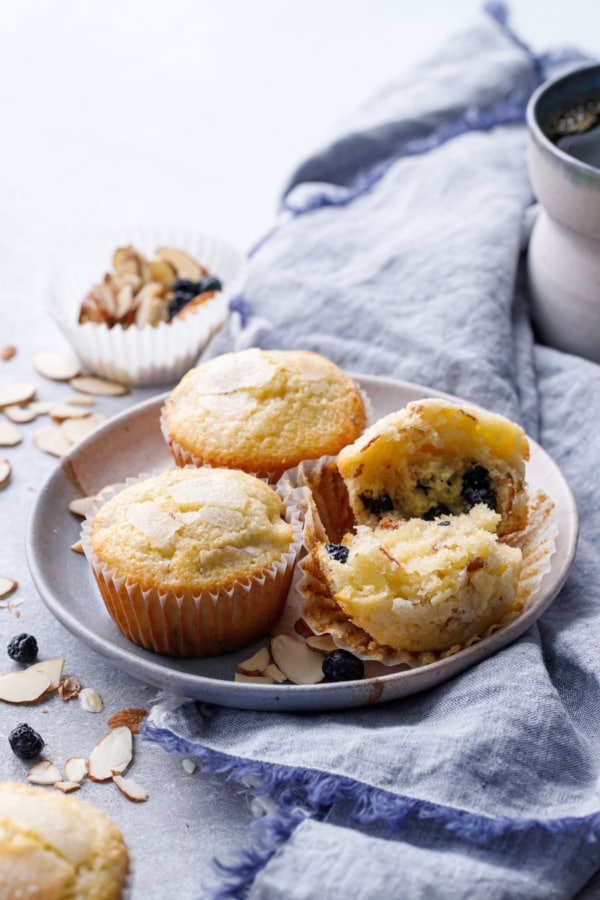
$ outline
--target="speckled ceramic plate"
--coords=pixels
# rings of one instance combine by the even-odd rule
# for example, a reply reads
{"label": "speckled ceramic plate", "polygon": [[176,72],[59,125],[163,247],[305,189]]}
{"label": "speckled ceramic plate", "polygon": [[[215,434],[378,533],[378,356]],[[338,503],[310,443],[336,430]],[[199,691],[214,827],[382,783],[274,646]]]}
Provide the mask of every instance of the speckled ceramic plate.
{"label": "speckled ceramic plate", "polygon": [[[185,696],[232,707],[261,710],[324,710],[376,703],[412,694],[442,683],[509,644],[525,632],[553,601],[565,581],[575,553],[578,528],[577,509],[569,487],[556,464],[539,445],[532,441],[527,477],[531,490],[543,489],[555,502],[558,534],[549,572],[544,576],[527,611],[500,631],[444,660],[412,670],[390,671],[360,681],[306,686],[245,684],[233,682],[236,662],[250,655],[254,649],[207,659],[179,660],[151,653],[129,642],[116,628],[105,609],[85,558],[73,553],[69,546],[79,538],[80,522],[68,510],[68,503],[76,497],[93,494],[105,485],[170,465],[171,459],[159,428],[159,411],[166,396],[157,396],[111,419],[64,458],[44,484],[33,510],[27,540],[27,554],[33,578],[48,608],[71,631],[121,669],[154,686]],[[410,401],[427,396],[445,396],[415,384],[359,375],[355,376],[371,400],[373,420],[400,408]]]}

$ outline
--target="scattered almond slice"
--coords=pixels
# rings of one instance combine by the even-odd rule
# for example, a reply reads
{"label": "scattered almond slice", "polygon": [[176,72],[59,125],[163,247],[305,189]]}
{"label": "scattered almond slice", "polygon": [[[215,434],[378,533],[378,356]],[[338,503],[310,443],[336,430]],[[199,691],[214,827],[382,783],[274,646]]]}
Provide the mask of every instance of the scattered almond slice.
{"label": "scattered almond slice", "polygon": [[113,772],[112,778],[114,782],[123,795],[133,802],[144,802],[148,797],[148,791],[132,779],[125,778],[117,772]]}
{"label": "scattered almond slice", "polygon": [[87,376],[83,375],[71,379],[70,383],[73,388],[81,393],[104,396],[121,396],[129,393],[129,389],[124,385],[94,376]]}
{"label": "scattered almond slice", "polygon": [[197,764],[192,760],[188,758],[182,758],[182,765],[185,772],[189,774],[193,774],[197,767]]}
{"label": "scattered almond slice", "polygon": [[128,727],[133,734],[138,734],[141,723],[144,721],[148,714],[147,710],[140,708],[126,708],[113,713],[109,718],[107,722],[108,727],[112,729],[123,726]]}
{"label": "scattered almond slice", "polygon": [[111,779],[114,773],[123,773],[132,760],[132,734],[128,727],[122,726],[112,730],[106,735],[101,740],[93,749],[88,760],[88,777],[94,781],[106,781]]}
{"label": "scattered almond slice", "polygon": [[12,468],[10,462],[4,458],[0,458],[0,489],[4,489],[10,480],[12,473]]}
{"label": "scattered almond slice", "polygon": [[28,669],[11,673],[0,677],[0,700],[16,704],[37,702],[51,687],[50,678],[42,671],[32,670],[30,666]]}
{"label": "scattered almond slice", "polygon": [[259,650],[251,657],[244,661],[237,663],[236,669],[239,673],[247,675],[259,675],[264,672],[270,661],[269,650],[265,647]]}
{"label": "scattered almond slice", "polygon": [[58,693],[61,699],[66,702],[77,697],[81,689],[81,685],[78,679],[73,676],[65,676],[60,681],[58,687]]}
{"label": "scattered almond slice", "polygon": [[82,418],[70,418],[66,419],[61,423],[60,428],[63,434],[72,446],[73,445],[84,439],[108,419],[104,413],[95,412]]}
{"label": "scattered almond slice", "polygon": [[329,634],[323,634],[321,635],[312,635],[306,639],[306,645],[312,649],[320,651],[322,653],[327,654],[336,650],[337,646]]}
{"label": "scattered almond slice", "polygon": [[0,421],[0,446],[14,446],[22,441],[22,437],[21,433],[11,421]]}
{"label": "scattered almond slice", "polygon": [[34,663],[25,670],[26,672],[37,671],[43,673],[50,681],[50,689],[55,690],[58,688],[61,679],[65,661],[63,658],[53,658]]}
{"label": "scattered almond slice", "polygon": [[34,401],[29,404],[29,408],[34,411],[35,411],[36,415],[45,415],[49,413],[51,409],[56,403],[53,401]]}
{"label": "scattered almond slice", "polygon": [[50,418],[55,422],[60,423],[67,419],[82,418],[90,416],[90,410],[88,407],[78,406],[66,403],[56,403],[49,411]]}
{"label": "scattered almond slice", "polygon": [[57,457],[61,457],[67,454],[73,445],[58,425],[52,425],[44,428],[35,433],[33,438],[35,446],[44,452]]}
{"label": "scattered almond slice", "polygon": [[85,688],[79,691],[79,700],[84,710],[91,713],[101,713],[104,709],[104,703],[97,691],[91,688]]}
{"label": "scattered almond slice", "polygon": [[2,347],[0,351],[0,357],[3,361],[7,361],[11,359],[16,355],[17,351],[15,346],[9,344]]}
{"label": "scattered almond slice", "polygon": [[9,578],[5,576],[0,576],[0,599],[4,598],[8,596],[15,591],[18,586],[18,582],[16,580]]}
{"label": "scattered almond slice", "polygon": [[73,394],[75,395],[70,395],[66,398],[65,402],[72,405],[79,406],[89,407],[95,405],[95,401],[94,397],[90,395],[80,394]]}
{"label": "scattered almond slice", "polygon": [[59,781],[54,784],[54,788],[59,790],[66,794],[71,793],[75,791],[80,789],[81,785],[75,781]]}
{"label": "scattered almond slice", "polygon": [[244,683],[265,684],[272,684],[274,683],[273,679],[267,676],[263,675],[246,675],[236,671],[234,678],[236,682]]}
{"label": "scattered almond slice", "polygon": [[0,408],[16,405],[22,405],[28,403],[34,399],[36,392],[36,386],[27,382],[17,382],[0,388]]}
{"label": "scattered almond slice", "polygon": [[49,760],[45,759],[35,764],[29,771],[26,776],[27,780],[31,783],[39,785],[51,785],[56,783],[62,781],[62,774],[56,765]]}
{"label": "scattered almond slice", "polygon": [[32,406],[31,404],[25,405],[17,404],[4,407],[3,411],[5,416],[12,422],[16,424],[25,424],[35,419],[38,414]]}
{"label": "scattered almond slice", "polygon": [[83,545],[81,540],[79,540],[70,546],[71,550],[82,555],[86,555],[84,553]]}
{"label": "scattered almond slice", "polygon": [[85,779],[88,773],[88,763],[86,759],[79,757],[73,757],[66,760],[64,768],[66,778],[69,782],[80,783]]}
{"label": "scattered almond slice", "polygon": [[270,644],[272,657],[275,663],[291,682],[295,684],[315,684],[323,680],[322,662],[323,658],[322,654],[310,648],[303,642],[297,641],[286,634],[279,634],[272,638]]}
{"label": "scattered almond slice", "polygon": [[69,503],[68,507],[69,511],[78,516],[85,517],[91,509],[96,499],[96,496],[88,496],[86,497],[76,498]]}
{"label": "scattered almond slice", "polygon": [[73,358],[60,353],[48,351],[39,351],[34,354],[33,359],[33,363],[38,372],[43,376],[51,380],[58,381],[68,381],[77,376],[80,372],[80,364]]}
{"label": "scattered almond slice", "polygon": [[274,683],[280,684],[286,681],[286,676],[274,663],[270,663],[265,669],[263,673],[265,676],[271,678]]}

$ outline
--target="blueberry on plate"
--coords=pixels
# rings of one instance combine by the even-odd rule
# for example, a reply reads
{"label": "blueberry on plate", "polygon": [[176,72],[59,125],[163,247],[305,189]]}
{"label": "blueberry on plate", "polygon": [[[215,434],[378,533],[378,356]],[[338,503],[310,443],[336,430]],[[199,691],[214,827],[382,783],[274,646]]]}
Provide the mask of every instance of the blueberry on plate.
{"label": "blueberry on plate", "polygon": [[36,638],[32,635],[25,633],[21,633],[14,636],[9,642],[7,646],[7,652],[10,658],[20,663],[27,664],[33,663],[38,654],[38,646]]}
{"label": "blueberry on plate", "polygon": [[337,682],[356,680],[362,679],[364,675],[364,666],[362,661],[351,653],[343,649],[336,649],[330,653],[324,658],[322,666],[323,671],[326,681]]}
{"label": "blueberry on plate", "polygon": [[30,726],[25,723],[21,723],[11,731],[8,737],[9,743],[15,755],[21,759],[26,760],[30,760],[38,756],[41,752],[45,744],[41,736]]}

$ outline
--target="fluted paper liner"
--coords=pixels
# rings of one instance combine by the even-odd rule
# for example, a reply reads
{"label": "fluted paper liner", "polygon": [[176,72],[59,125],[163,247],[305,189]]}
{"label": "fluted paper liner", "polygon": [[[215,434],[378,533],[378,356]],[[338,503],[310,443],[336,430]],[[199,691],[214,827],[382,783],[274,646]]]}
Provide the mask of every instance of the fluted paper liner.
{"label": "fluted paper liner", "polygon": [[91,522],[100,506],[124,488],[153,475],[144,473],[119,485],[111,486],[102,491],[83,523],[81,537],[83,548],[109,615],[123,634],[134,643],[155,652],[178,657],[197,657],[217,655],[239,649],[266,635],[281,615],[302,541],[302,528],[297,507],[290,499],[284,499],[286,520],[292,526],[292,541],[289,549],[282,557],[246,581],[213,591],[161,591],[156,588],[145,589],[138,583],[119,576],[96,557],[90,541]]}
{"label": "fluted paper liner", "polygon": [[[318,543],[327,542],[339,543],[342,535],[353,530],[346,525],[353,520],[343,482],[335,466],[327,462],[312,466],[302,466],[284,476],[282,488],[301,506],[304,520],[304,555],[297,567],[284,613],[275,630],[296,634],[305,623],[313,634],[330,634],[336,645],[367,661],[372,660],[389,667],[416,668],[450,656],[484,639],[516,619],[526,611],[532,603],[541,580],[548,571],[556,543],[557,527],[553,501],[542,490],[529,499],[529,518],[526,528],[502,539],[506,544],[521,549],[523,560],[515,601],[510,611],[483,633],[443,651],[418,653],[396,650],[378,643],[365,631],[351,622],[332,597],[328,585],[310,552]],[[321,514],[322,510],[331,524],[326,529]]]}

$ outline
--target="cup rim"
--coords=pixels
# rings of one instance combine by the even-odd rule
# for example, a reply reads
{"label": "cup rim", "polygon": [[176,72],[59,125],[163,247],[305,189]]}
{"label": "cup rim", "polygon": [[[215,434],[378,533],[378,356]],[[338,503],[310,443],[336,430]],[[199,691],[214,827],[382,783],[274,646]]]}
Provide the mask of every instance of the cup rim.
{"label": "cup rim", "polygon": [[539,106],[549,93],[560,87],[579,80],[581,76],[598,74],[600,83],[600,63],[582,66],[545,81],[534,92],[529,99],[526,110],[526,123],[530,135],[540,148],[551,154],[571,169],[596,178],[600,183],[600,168],[578,159],[562,150],[547,137],[540,124],[538,118]]}

